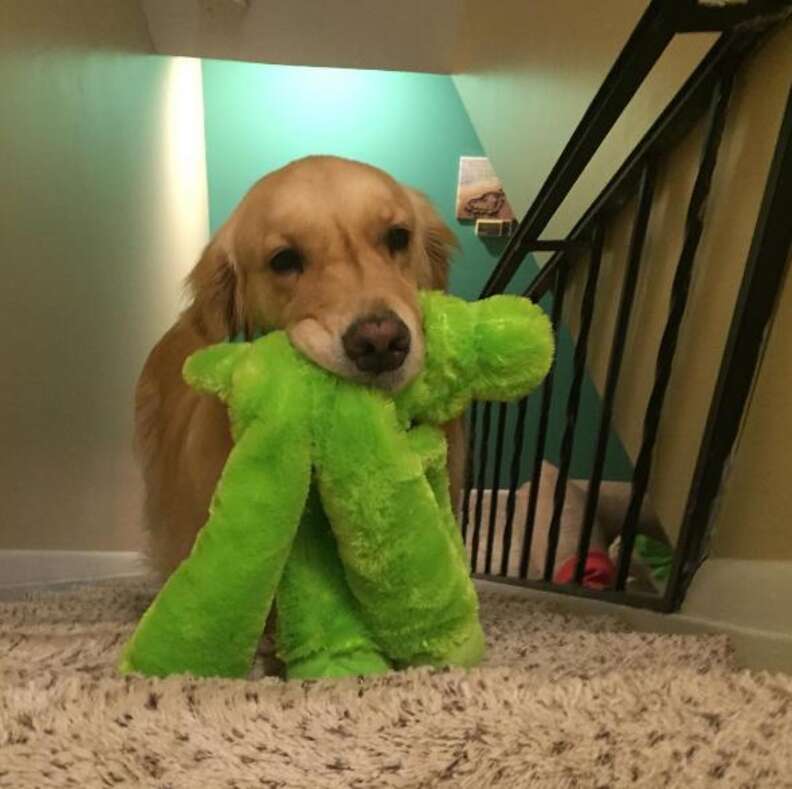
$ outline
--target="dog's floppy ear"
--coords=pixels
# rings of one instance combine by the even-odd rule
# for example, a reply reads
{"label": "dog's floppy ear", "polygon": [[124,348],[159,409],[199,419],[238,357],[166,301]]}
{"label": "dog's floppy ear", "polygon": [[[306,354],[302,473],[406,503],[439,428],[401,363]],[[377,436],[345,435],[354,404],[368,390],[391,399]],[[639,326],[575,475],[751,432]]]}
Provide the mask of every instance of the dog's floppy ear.
{"label": "dog's floppy ear", "polygon": [[451,257],[454,251],[460,247],[455,235],[442,219],[425,194],[413,189],[407,189],[416,217],[416,230],[424,260],[419,285],[424,288],[446,290],[448,283],[448,274]]}
{"label": "dog's floppy ear", "polygon": [[205,248],[199,261],[188,276],[186,284],[192,299],[190,312],[196,321],[199,329],[210,341],[217,342],[233,336],[244,328],[244,305],[239,273],[235,264],[218,240],[214,239]]}

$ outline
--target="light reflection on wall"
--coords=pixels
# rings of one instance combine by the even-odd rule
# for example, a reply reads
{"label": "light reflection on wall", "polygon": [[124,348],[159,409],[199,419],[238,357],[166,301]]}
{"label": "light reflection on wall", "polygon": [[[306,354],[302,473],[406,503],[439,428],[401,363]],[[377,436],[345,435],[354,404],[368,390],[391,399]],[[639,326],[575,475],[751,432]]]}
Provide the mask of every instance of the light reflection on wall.
{"label": "light reflection on wall", "polygon": [[203,92],[201,63],[199,59],[176,57],[169,60],[163,87],[162,103],[162,180],[165,197],[161,231],[172,265],[162,272],[162,277],[157,284],[165,287],[175,302],[179,294],[173,294],[174,287],[180,290],[182,281],[197,260],[209,236],[208,202],[205,153]]}

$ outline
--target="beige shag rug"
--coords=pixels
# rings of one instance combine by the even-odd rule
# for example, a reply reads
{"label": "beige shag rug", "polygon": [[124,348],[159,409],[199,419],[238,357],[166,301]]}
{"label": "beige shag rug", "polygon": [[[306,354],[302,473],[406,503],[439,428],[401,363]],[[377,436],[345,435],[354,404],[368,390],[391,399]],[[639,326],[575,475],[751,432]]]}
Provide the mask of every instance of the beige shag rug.
{"label": "beige shag rug", "polygon": [[260,665],[250,681],[151,680],[116,677],[114,666],[120,647],[149,600],[152,592],[141,583],[119,582],[0,602],[0,788],[130,786],[211,789],[218,787],[472,787],[792,787],[792,678],[735,671],[725,638],[636,634],[610,619],[570,617],[506,594],[484,592],[481,608],[491,648],[486,665],[472,672],[419,670],[368,681],[289,683],[261,676]]}

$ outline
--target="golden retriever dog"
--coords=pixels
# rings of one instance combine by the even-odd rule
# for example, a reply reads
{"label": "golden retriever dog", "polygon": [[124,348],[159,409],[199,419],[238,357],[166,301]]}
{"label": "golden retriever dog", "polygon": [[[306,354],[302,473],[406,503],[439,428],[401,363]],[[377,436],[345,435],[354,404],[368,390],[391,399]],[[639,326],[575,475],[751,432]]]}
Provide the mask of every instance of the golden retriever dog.
{"label": "golden retriever dog", "polygon": [[[344,378],[394,391],[408,384],[422,368],[424,348],[418,290],[446,288],[450,255],[457,241],[425,197],[372,166],[335,157],[308,157],[269,174],[255,184],[208,245],[187,280],[190,304],[149,354],[136,390],[136,446],[145,482],[145,511],[151,563],[166,578],[186,557],[207,517],[210,499],[232,445],[225,406],[217,399],[196,393],[181,379],[184,360],[195,350],[240,334],[250,337],[269,330],[284,329],[295,346],[317,364]],[[459,501],[464,453],[461,423],[446,425],[449,442],[449,468],[454,501]]]}

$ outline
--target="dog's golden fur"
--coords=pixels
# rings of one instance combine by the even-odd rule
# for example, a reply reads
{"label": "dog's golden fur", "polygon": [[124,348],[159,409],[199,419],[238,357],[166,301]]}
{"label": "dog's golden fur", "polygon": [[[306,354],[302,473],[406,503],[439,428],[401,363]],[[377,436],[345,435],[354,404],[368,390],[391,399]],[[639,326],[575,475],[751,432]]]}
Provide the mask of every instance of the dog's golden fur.
{"label": "dog's golden fur", "polygon": [[[341,336],[353,321],[376,310],[390,310],[408,326],[413,341],[406,359],[399,369],[378,375],[372,384],[398,390],[422,368],[423,346],[417,289],[447,287],[449,257],[456,240],[425,197],[370,166],[334,157],[311,157],[293,163],[257,181],[207,247],[187,280],[191,302],[176,322],[153,349],[144,366],[136,392],[136,446],[143,471],[146,496],[145,510],[152,564],[165,577],[188,555],[197,533],[206,520],[210,498],[232,445],[225,408],[217,399],[197,394],[184,383],[181,372],[186,357],[197,349],[242,332],[285,328],[296,346],[317,363],[342,376],[365,381],[367,377],[345,357]],[[464,450],[460,423],[445,426],[449,441],[449,469],[456,501],[461,483]],[[274,271],[269,263],[283,249],[295,250],[302,264],[297,271]],[[404,250],[389,248],[386,235],[393,227],[408,231],[410,241]]]}

